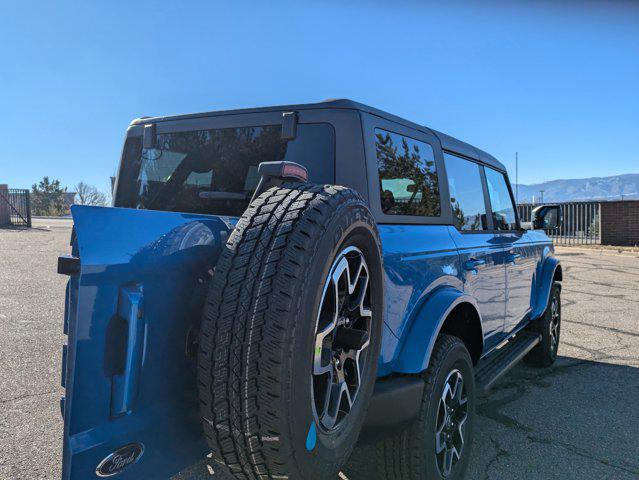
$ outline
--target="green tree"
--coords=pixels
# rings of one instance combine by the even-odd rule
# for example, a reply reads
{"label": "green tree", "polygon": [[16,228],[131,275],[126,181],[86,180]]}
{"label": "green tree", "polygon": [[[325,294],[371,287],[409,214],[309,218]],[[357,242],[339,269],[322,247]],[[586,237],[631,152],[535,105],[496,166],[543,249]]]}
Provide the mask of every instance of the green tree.
{"label": "green tree", "polygon": [[32,184],[31,201],[32,211],[34,215],[47,216],[59,216],[68,213],[68,209],[65,201],[66,187],[62,188],[59,180],[51,180],[46,176],[37,184]]}

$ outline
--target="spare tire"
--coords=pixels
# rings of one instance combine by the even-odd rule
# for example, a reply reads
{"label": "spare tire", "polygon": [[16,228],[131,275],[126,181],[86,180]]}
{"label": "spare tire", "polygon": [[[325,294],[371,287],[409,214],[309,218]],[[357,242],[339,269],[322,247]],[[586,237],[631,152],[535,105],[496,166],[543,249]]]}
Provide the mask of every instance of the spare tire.
{"label": "spare tire", "polygon": [[380,243],[375,223],[365,203],[357,193],[345,187],[304,184],[285,184],[268,190],[253,201],[237,223],[216,266],[203,316],[198,353],[198,387],[204,431],[215,461],[238,479],[334,479],[356,443],[375,382],[383,318],[383,287]]}

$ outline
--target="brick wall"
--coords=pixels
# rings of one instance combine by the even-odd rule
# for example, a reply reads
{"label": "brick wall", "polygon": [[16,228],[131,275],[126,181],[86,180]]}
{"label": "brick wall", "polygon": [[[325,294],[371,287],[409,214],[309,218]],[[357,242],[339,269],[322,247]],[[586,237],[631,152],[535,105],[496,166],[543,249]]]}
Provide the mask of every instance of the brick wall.
{"label": "brick wall", "polygon": [[634,246],[639,245],[639,200],[630,200],[626,201],[601,202],[601,243],[605,245]]}

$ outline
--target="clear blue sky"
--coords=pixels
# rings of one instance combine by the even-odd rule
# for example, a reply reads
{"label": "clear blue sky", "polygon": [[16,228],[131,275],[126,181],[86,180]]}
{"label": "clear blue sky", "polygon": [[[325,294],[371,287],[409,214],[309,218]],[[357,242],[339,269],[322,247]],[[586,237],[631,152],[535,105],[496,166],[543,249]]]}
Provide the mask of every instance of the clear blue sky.
{"label": "clear blue sky", "polygon": [[117,165],[125,128],[134,117],[313,101],[337,97],[352,98],[443,131],[481,147],[505,162],[514,178],[514,152],[520,151],[520,183],[639,172],[639,2],[555,2],[522,3],[444,2],[447,6],[395,0],[359,2],[146,2],[142,1],[34,2],[4,2],[0,8],[0,183],[26,188],[46,174],[71,187],[81,179],[106,190]]}

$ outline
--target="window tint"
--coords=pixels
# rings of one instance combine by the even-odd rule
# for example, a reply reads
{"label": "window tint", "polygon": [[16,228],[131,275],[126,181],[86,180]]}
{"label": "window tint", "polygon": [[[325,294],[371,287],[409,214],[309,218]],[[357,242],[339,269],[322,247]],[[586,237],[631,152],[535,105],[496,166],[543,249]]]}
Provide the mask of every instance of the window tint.
{"label": "window tint", "polygon": [[375,129],[376,151],[379,175],[381,204],[382,210],[385,214],[435,217],[441,214],[438,180],[433,149],[429,144],[404,136],[379,129]]}
{"label": "window tint", "polygon": [[142,148],[140,137],[130,137],[125,144],[116,195],[116,206],[134,208],[238,216],[244,212],[259,181],[257,168],[260,162],[284,160],[296,162],[307,167],[311,181],[318,183],[334,183],[334,136],[333,127],[327,124],[299,124],[295,140],[281,140],[281,125],[215,129],[157,134],[155,148],[148,149]]}
{"label": "window tint", "polygon": [[517,228],[515,210],[505,177],[502,173],[489,168],[485,168],[485,172],[493,216],[494,228],[498,230],[514,230]]}
{"label": "window tint", "polygon": [[444,157],[450,195],[450,199],[454,218],[456,218],[460,229],[469,231],[474,230],[488,230],[485,202],[479,165],[475,163],[444,152]]}

